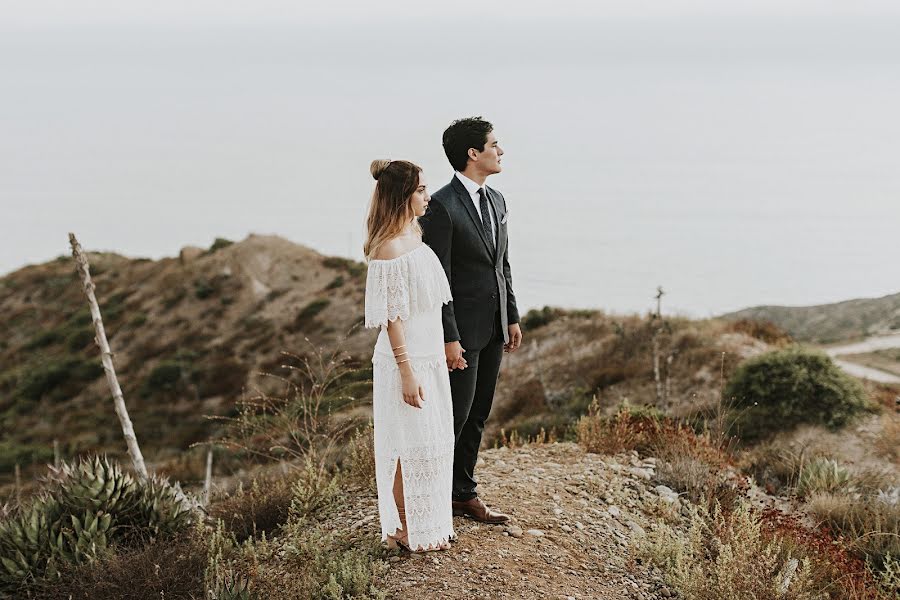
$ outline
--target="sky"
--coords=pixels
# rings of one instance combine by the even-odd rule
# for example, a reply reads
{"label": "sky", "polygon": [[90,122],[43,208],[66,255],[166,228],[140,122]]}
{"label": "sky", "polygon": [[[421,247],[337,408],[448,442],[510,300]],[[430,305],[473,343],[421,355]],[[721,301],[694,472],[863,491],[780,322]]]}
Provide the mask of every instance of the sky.
{"label": "sky", "polygon": [[288,0],[176,0],[87,1],[83,0],[5,0],[2,4],[2,28],[22,28],[51,26],[120,25],[126,23],[185,25],[204,23],[230,24],[341,23],[373,23],[409,20],[438,21],[449,18],[532,20],[555,19],[577,21],[583,19],[684,17],[689,16],[729,17],[738,18],[748,16],[803,18],[810,17],[896,16],[900,13],[899,3],[888,0],[763,0],[724,3],[720,0],[672,0],[586,1],[558,0],[552,3],[541,0],[455,0],[451,2],[423,2],[419,0],[300,2]]}
{"label": "sky", "polygon": [[494,121],[507,152],[504,173],[491,180],[507,197],[513,217],[510,234],[515,278],[525,308],[550,304],[626,311],[647,308],[657,284],[670,289],[672,305],[696,316],[758,304],[811,304],[898,292],[900,201],[900,3],[815,1],[731,3],[715,2],[424,2],[104,2],[0,1],[0,274],[67,253],[67,232],[74,229],[86,247],[154,258],[175,255],[184,244],[207,246],[217,235],[240,240],[250,232],[278,234],[326,253],[360,258],[363,215],[372,188],[367,166],[372,157],[411,158],[423,165],[433,192],[449,177],[438,139],[449,120],[466,114],[483,114]]}

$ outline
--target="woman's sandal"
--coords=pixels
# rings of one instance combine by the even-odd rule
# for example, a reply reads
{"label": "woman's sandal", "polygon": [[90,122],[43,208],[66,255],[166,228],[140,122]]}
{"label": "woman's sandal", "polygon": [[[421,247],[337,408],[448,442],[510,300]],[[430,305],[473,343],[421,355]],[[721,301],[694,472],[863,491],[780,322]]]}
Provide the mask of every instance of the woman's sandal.
{"label": "woman's sandal", "polygon": [[403,528],[396,530],[405,532],[400,536],[388,534],[387,539],[387,545],[388,549],[395,549],[399,548],[407,552],[428,552],[451,549],[450,541],[433,548],[429,547],[422,550],[413,551],[408,544],[408,534],[405,530],[405,509],[399,508],[398,512]]}

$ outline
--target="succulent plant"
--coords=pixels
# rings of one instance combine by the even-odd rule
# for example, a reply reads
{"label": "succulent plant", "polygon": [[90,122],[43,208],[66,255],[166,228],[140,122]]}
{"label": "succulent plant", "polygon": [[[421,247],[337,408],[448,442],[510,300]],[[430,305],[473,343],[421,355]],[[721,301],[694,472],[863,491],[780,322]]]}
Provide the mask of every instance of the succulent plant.
{"label": "succulent plant", "polygon": [[181,530],[189,524],[193,515],[194,504],[182,490],[178,483],[172,484],[162,478],[153,476],[141,484],[138,504],[139,526],[152,536],[171,534]]}
{"label": "succulent plant", "polygon": [[56,475],[57,487],[55,495],[64,507],[74,510],[94,510],[117,515],[117,519],[127,519],[135,513],[139,501],[138,484],[130,474],[123,471],[117,463],[112,463],[105,457],[95,456],[82,460],[73,465],[63,464]]}
{"label": "succulent plant", "polygon": [[215,595],[216,600],[250,600],[254,598],[249,588],[249,578],[232,575],[227,577],[225,581],[218,586]]}
{"label": "succulent plant", "polygon": [[171,485],[165,478],[153,477],[145,481],[136,479],[106,458],[95,456],[72,464],[64,464],[48,478],[46,489],[27,506],[0,519],[0,598],[5,597],[3,592],[14,592],[29,582],[55,573],[59,561],[74,563],[91,562],[111,549],[114,543],[133,545],[146,539],[177,532],[190,523],[197,505],[185,494],[177,483]]}

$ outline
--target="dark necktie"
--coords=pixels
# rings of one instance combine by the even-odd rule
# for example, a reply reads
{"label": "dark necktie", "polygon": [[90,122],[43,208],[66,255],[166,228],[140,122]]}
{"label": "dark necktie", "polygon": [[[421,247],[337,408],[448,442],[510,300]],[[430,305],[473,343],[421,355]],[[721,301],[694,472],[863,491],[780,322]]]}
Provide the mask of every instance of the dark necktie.
{"label": "dark necktie", "polygon": [[490,218],[487,199],[485,189],[480,187],[478,190],[480,201],[479,205],[482,224],[482,228],[489,243],[489,248],[492,255],[493,255],[495,250]]}

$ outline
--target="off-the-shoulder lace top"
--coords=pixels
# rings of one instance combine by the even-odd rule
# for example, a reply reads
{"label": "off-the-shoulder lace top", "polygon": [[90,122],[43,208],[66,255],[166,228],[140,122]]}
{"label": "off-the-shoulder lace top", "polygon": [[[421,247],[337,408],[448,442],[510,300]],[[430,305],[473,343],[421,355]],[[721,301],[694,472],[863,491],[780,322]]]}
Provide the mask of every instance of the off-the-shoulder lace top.
{"label": "off-the-shoulder lace top", "polygon": [[437,257],[429,246],[424,243],[412,250],[396,258],[383,260],[373,259],[369,261],[367,275],[365,301],[365,327],[378,327],[396,319],[407,320],[412,316],[430,311],[452,300],[449,284],[445,273]]}

